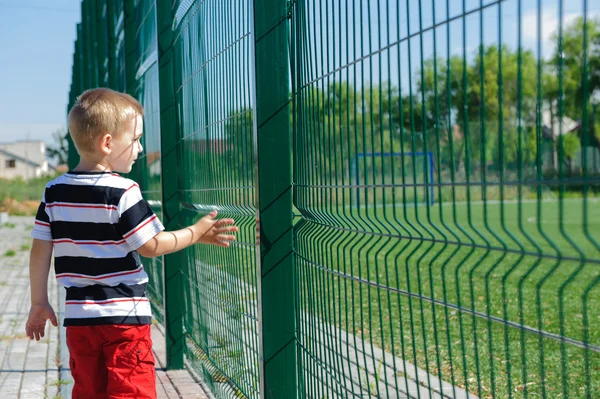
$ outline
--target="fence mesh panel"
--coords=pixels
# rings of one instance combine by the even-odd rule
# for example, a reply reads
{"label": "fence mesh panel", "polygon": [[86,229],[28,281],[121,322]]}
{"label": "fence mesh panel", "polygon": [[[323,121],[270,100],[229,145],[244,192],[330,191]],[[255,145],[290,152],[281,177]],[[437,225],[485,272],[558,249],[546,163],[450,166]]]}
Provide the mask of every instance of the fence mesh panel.
{"label": "fence mesh panel", "polygon": [[[599,25],[578,5],[548,5],[523,1],[351,1],[295,1],[291,32],[293,87],[293,114],[295,207],[299,210],[295,248],[298,279],[298,344],[301,357],[301,397],[428,397],[433,392],[450,397],[465,397],[466,392],[482,397],[591,397],[598,390],[599,338],[597,331],[599,287],[598,215],[595,209],[598,175],[592,162],[574,166],[575,147],[597,143],[590,124],[592,74],[587,64],[596,50],[589,40]],[[407,155],[433,152],[433,180],[421,178],[429,160]],[[543,24],[546,17],[555,23],[543,37],[531,24]],[[569,75],[581,80],[569,87]],[[399,157],[381,157],[382,153],[398,153]]]}
{"label": "fence mesh panel", "polygon": [[186,226],[215,208],[221,217],[233,217],[240,228],[237,242],[228,249],[202,246],[195,246],[185,251],[184,281],[185,327],[187,334],[187,354],[195,368],[203,374],[217,397],[229,397],[233,394],[251,398],[258,397],[258,339],[255,246],[256,228],[253,121],[251,90],[252,51],[251,34],[252,24],[251,3],[247,1],[227,4],[210,1],[182,2],[177,11],[175,23],[175,55],[178,80],[176,84],[176,102],[180,111],[178,117],[181,139],[178,143],[181,173],[178,192],[183,212],[181,227]]}
{"label": "fence mesh panel", "polygon": [[[258,160],[275,156],[267,147],[257,149],[256,104],[257,81],[270,78],[256,66],[255,45],[283,25],[287,30],[287,52],[271,55],[290,77],[289,124],[280,134],[290,134],[293,169],[293,281],[295,329],[297,396],[303,398],[493,398],[596,398],[600,389],[600,162],[600,4],[587,0],[578,2],[519,0],[296,0],[285,3],[288,15],[255,35],[254,1],[171,0],[173,87],[162,86],[157,23],[157,3],[153,0],[120,1],[84,0],[75,45],[69,107],[84,89],[105,85],[133,94],[145,107],[144,150],[131,174],[160,218],[163,214],[164,184],[176,185],[177,226],[185,227],[215,208],[221,217],[233,217],[240,227],[237,242],[228,249],[195,245],[181,253],[182,292],[168,291],[162,259],[143,260],[151,280],[149,291],[159,322],[169,324],[164,298],[178,296],[183,306],[184,344],[189,367],[201,374],[216,397],[269,397],[270,360],[261,357],[261,313],[275,309],[260,305],[262,276],[255,257],[273,247],[257,244],[257,193],[272,182],[257,182]],[[176,172],[162,176],[161,134],[176,138]],[[164,96],[174,99],[176,119],[171,131],[159,131]],[[71,146],[70,165],[77,159]]]}

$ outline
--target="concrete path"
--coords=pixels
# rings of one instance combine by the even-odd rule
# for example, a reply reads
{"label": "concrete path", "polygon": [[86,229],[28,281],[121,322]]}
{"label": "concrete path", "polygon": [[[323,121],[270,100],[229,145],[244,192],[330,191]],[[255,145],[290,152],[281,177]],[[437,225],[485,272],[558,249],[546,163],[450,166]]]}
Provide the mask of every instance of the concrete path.
{"label": "concrete path", "polygon": [[[31,241],[29,234],[34,220],[30,217],[10,217],[8,222],[0,225],[0,399],[71,399],[72,380],[68,368],[68,352],[64,339],[64,328],[47,328],[45,337],[38,342],[29,340],[25,334],[25,327],[30,301],[28,272],[29,252]],[[154,351],[157,361],[157,391],[159,399],[205,399],[210,398],[187,370],[166,371],[164,367],[166,350],[164,335],[156,324],[153,328]],[[49,285],[49,293],[54,309],[61,315],[59,291],[53,278]]]}

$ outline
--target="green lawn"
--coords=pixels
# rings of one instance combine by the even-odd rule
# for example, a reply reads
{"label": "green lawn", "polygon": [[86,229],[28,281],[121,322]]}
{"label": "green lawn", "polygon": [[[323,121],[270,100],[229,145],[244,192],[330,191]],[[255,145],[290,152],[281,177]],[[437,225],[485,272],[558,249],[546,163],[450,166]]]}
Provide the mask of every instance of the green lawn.
{"label": "green lawn", "polygon": [[[428,216],[426,207],[375,207],[361,210],[332,206],[316,210],[298,226],[296,244],[301,307],[315,316],[360,336],[385,350],[482,397],[544,397],[551,398],[596,396],[600,390],[600,352],[580,348],[575,344],[524,330],[520,325],[577,341],[600,346],[600,237],[600,203],[595,199],[588,200],[585,230],[583,215],[583,200],[541,202],[470,204],[434,204]],[[492,320],[487,315],[517,324],[510,325]],[[397,382],[388,380],[391,392]]]}
{"label": "green lawn", "polygon": [[[372,344],[445,380],[484,398],[569,398],[600,397],[600,353],[593,349],[582,349],[579,342],[600,347],[600,250],[596,244],[600,239],[600,200],[588,199],[585,222],[581,198],[562,201],[487,203],[436,204],[427,211],[427,207],[383,206],[357,209],[334,204],[321,207],[297,208],[305,216],[297,219],[295,241],[300,310],[316,323],[330,323],[362,338],[368,355]],[[219,282],[219,290],[208,289],[208,281],[198,281],[199,289],[211,291],[219,305],[212,304],[208,310],[218,317],[217,305],[234,313],[252,312],[248,298],[238,292],[240,281],[255,287],[255,268],[252,242],[255,231],[252,218],[239,216],[240,243],[226,251],[218,250],[193,254],[235,279]],[[316,360],[298,371],[317,373],[314,365],[327,370],[323,378],[343,380],[349,371],[349,359],[341,359],[338,343],[329,341],[329,351],[310,344],[319,332],[309,324],[299,323],[299,340]],[[405,375],[401,373],[377,384],[382,370],[366,368],[360,394],[385,397],[403,384]],[[238,356],[226,360],[240,368]],[[387,386],[388,392],[376,390],[382,384]],[[232,292],[223,298],[222,292]]]}

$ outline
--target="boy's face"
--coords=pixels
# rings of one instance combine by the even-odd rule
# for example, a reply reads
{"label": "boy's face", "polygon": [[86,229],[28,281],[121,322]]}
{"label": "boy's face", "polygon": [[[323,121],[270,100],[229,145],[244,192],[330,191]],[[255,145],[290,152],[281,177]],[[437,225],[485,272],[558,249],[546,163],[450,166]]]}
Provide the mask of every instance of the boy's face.
{"label": "boy's face", "polygon": [[133,164],[138,157],[138,154],[142,152],[143,148],[140,141],[143,131],[143,122],[142,117],[138,115],[136,118],[126,122],[125,126],[122,132],[114,138],[114,143],[111,153],[106,157],[112,167],[113,170],[120,173],[130,173]]}

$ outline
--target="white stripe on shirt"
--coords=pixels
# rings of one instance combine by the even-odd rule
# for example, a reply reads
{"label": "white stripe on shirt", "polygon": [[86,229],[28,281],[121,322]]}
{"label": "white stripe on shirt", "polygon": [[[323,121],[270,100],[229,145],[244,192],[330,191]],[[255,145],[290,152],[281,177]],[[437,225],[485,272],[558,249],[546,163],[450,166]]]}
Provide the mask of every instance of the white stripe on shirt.
{"label": "white stripe on shirt", "polygon": [[125,257],[132,250],[125,240],[117,241],[76,241],[68,239],[56,239],[58,240],[53,240],[55,257],[69,256],[74,257],[108,258],[120,258]]}
{"label": "white stripe on shirt", "polygon": [[57,221],[72,222],[105,223],[116,224],[119,220],[119,216],[116,205],[75,203],[66,203],[55,202],[46,204],[47,213],[51,222]]}
{"label": "white stripe on shirt", "polygon": [[57,274],[56,277],[60,284],[66,287],[82,287],[99,284],[109,286],[115,286],[119,284],[133,285],[146,284],[149,280],[148,276],[141,265],[138,269],[130,271],[125,271],[95,276],[90,276],[72,273],[67,273]]}
{"label": "white stripe on shirt", "polygon": [[65,301],[65,318],[93,318],[104,317],[127,316],[151,316],[151,306],[148,298],[133,297],[135,298],[122,298],[103,301]]}

